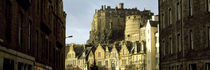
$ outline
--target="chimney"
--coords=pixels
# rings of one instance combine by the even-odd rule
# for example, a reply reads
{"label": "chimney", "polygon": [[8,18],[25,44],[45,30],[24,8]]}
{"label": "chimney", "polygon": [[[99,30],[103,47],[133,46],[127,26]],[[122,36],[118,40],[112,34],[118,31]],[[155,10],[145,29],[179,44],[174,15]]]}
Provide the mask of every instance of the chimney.
{"label": "chimney", "polygon": [[101,9],[103,10],[104,9],[102,4]]}
{"label": "chimney", "polygon": [[123,9],[123,5],[125,5],[123,3],[119,3],[119,8],[122,9]]}
{"label": "chimney", "polygon": [[106,5],[104,5],[104,10],[106,10]]}

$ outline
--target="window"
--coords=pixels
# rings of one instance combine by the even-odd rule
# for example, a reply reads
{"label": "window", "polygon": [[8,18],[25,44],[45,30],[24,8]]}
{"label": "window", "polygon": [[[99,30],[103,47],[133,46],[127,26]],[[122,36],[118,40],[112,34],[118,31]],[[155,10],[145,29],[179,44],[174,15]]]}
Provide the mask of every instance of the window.
{"label": "window", "polygon": [[101,52],[98,52],[98,57],[101,57]]}
{"label": "window", "polygon": [[206,63],[206,70],[210,70],[210,63]]}
{"label": "window", "polygon": [[39,7],[40,5],[39,0],[35,0],[37,1],[36,5],[37,4],[36,10],[37,9],[36,11],[38,16],[39,14]]}
{"label": "window", "polygon": [[28,65],[28,70],[32,70],[32,65]]}
{"label": "window", "polygon": [[162,46],[163,44],[163,50],[162,48],[163,52],[163,56],[165,56],[165,52],[166,48],[165,50],[166,45],[165,47],[165,41],[164,40]]}
{"label": "window", "polygon": [[189,38],[190,44],[190,48],[193,49],[194,49],[194,45],[193,44],[194,40],[193,39],[193,34],[191,29],[190,31],[189,37],[190,39]]}
{"label": "window", "polygon": [[169,38],[170,42],[170,53],[173,54],[173,42],[172,38]]}
{"label": "window", "polygon": [[74,58],[74,54],[72,52],[71,57]]}
{"label": "window", "polygon": [[19,14],[18,23],[18,41],[20,48],[22,45],[23,40],[22,42],[23,33],[22,25],[23,19],[22,21],[23,15],[22,13]]}
{"label": "window", "polygon": [[31,23],[32,25],[31,21],[29,21],[28,26],[28,48],[30,51],[31,47]]}
{"label": "window", "polygon": [[209,43],[208,47],[210,47],[210,27],[208,27],[208,45]]}
{"label": "window", "polygon": [[144,56],[141,56],[141,63],[145,62],[144,61]]}
{"label": "window", "polygon": [[210,12],[210,0],[206,0],[208,1],[208,6],[207,9],[208,7],[208,12]]}
{"label": "window", "polygon": [[169,24],[172,24],[172,9],[170,7],[169,12]]}
{"label": "window", "polygon": [[180,53],[181,49],[181,37],[179,33],[177,36],[177,42],[178,50]]}
{"label": "window", "polygon": [[122,65],[126,65],[126,60],[124,60],[126,59],[122,60]]}
{"label": "window", "polygon": [[108,67],[108,61],[105,62],[107,67]]}
{"label": "window", "polygon": [[3,63],[3,70],[14,70],[14,61],[9,59],[4,58]]}
{"label": "window", "polygon": [[38,49],[39,45],[38,46],[39,42],[38,44],[39,40],[38,42],[39,38],[38,40],[39,36],[38,31],[36,31],[36,39],[35,37],[36,41],[35,39],[36,43],[36,55],[38,58],[39,47]]}
{"label": "window", "polygon": [[156,63],[158,66],[159,62],[159,59],[157,57],[156,59]]}
{"label": "window", "polygon": [[139,62],[139,56],[136,56],[137,62]]}
{"label": "window", "polygon": [[69,58],[71,58],[71,54],[70,54],[66,56]]}
{"label": "window", "polygon": [[43,39],[44,37],[43,42],[43,49],[44,49],[43,53],[46,59],[47,58],[48,60],[49,54],[49,40],[48,36],[44,35],[42,36],[44,36]]}
{"label": "window", "polygon": [[5,35],[7,36],[5,36],[8,40],[9,42],[11,39],[11,4],[10,0],[6,0],[6,10],[5,11],[6,15],[5,13],[6,17],[6,34]]}
{"label": "window", "polygon": [[189,16],[192,16],[193,14],[193,0],[189,0]]}
{"label": "window", "polygon": [[73,65],[76,65],[76,60],[73,60]]}
{"label": "window", "polygon": [[181,2],[177,3],[177,19],[180,20],[181,18],[181,3],[179,3]]}
{"label": "window", "polygon": [[165,16],[166,15],[162,14],[162,28],[165,28]]}
{"label": "window", "polygon": [[197,65],[195,64],[190,64],[189,66],[189,70],[197,70]]}
{"label": "window", "polygon": [[98,66],[102,66],[102,62],[100,61],[98,61]]}

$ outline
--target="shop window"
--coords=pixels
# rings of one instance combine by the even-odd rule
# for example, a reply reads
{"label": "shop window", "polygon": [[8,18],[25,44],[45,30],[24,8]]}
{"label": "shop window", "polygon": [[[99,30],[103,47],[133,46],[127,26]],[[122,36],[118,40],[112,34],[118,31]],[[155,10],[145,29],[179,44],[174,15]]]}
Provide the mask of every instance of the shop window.
{"label": "shop window", "polygon": [[3,70],[14,70],[14,61],[6,58],[4,58],[3,65]]}
{"label": "shop window", "polygon": [[210,70],[210,63],[206,63],[206,70]]}
{"label": "shop window", "polygon": [[190,64],[189,66],[189,70],[197,70],[197,65],[195,64]]}

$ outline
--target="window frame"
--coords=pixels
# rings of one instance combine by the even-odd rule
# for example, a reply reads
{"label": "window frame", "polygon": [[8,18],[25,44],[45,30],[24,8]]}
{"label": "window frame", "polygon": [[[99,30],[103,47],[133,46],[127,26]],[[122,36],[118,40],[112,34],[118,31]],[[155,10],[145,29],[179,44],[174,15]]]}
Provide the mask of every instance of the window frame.
{"label": "window frame", "polygon": [[98,56],[100,59],[101,56],[101,52],[98,52]]}
{"label": "window frame", "polygon": [[163,12],[162,17],[162,29],[164,29],[166,25],[165,24],[165,14]]}
{"label": "window frame", "polygon": [[166,54],[166,50],[165,47],[166,49],[165,42],[165,41],[163,41],[163,56],[167,55]]}
{"label": "window frame", "polygon": [[170,42],[170,53],[173,54],[173,41],[172,37],[169,38]]}
{"label": "window frame", "polygon": [[181,20],[182,16],[181,14],[182,12],[182,6],[181,8],[182,4],[180,1],[177,3],[177,19],[178,21]]}
{"label": "window frame", "polygon": [[193,0],[189,0],[189,16],[193,16],[193,3],[194,1]]}
{"label": "window frame", "polygon": [[28,50],[31,50],[31,29],[32,21],[29,21],[28,24]]}
{"label": "window frame", "polygon": [[181,34],[177,34],[177,40],[178,52],[181,52],[182,48],[181,47]]}
{"label": "window frame", "polygon": [[208,39],[208,47],[210,47],[210,26],[208,26],[207,31],[208,36],[207,34],[208,38],[207,36]]}
{"label": "window frame", "polygon": [[172,24],[172,8],[169,8],[169,14],[168,12],[169,16],[168,14],[169,21],[168,19],[169,22],[168,23],[169,25]]}
{"label": "window frame", "polygon": [[189,64],[189,70],[193,70],[195,69],[191,69],[195,67],[196,69],[194,70],[198,70],[197,69],[197,64]]}
{"label": "window frame", "polygon": [[194,48],[194,38],[193,31],[191,29],[189,32],[189,37],[190,45],[190,49],[193,50]]}

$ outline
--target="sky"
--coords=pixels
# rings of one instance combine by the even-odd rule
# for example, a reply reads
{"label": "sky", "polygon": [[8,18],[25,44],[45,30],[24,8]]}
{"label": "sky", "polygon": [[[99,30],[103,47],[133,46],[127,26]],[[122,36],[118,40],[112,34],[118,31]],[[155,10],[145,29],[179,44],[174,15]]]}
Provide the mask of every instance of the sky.
{"label": "sky", "polygon": [[100,9],[101,7],[101,5],[111,6],[111,8],[115,8],[117,5],[119,8],[119,3],[124,3],[124,8],[134,8],[136,7],[141,11],[145,9],[147,10],[151,10],[156,16],[158,13],[158,0],[63,0],[64,11],[67,13],[66,22],[66,37],[71,35],[74,37],[70,38],[66,38],[66,44],[72,43],[79,44],[85,44],[86,42],[89,38],[89,33],[91,29],[92,19],[93,21],[93,16],[95,12],[95,9]]}

